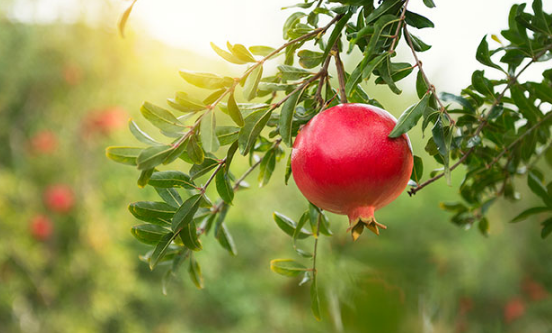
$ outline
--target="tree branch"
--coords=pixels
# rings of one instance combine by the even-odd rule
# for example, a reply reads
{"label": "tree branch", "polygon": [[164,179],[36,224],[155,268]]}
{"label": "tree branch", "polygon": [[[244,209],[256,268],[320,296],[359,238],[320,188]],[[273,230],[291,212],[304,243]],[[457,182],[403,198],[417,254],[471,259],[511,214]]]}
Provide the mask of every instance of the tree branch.
{"label": "tree branch", "polygon": [[345,81],[345,72],[343,64],[340,57],[339,47],[338,45],[339,37],[338,39],[332,48],[332,55],[334,56],[335,60],[336,67],[339,85],[339,87],[341,103],[348,103],[347,96],[345,89],[346,84]]}

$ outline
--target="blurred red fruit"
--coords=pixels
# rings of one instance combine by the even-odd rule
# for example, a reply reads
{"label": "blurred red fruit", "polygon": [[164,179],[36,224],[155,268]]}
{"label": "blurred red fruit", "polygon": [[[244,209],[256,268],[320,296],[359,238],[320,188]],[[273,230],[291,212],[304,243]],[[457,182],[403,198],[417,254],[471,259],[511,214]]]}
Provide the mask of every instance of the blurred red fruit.
{"label": "blurred red fruit", "polygon": [[94,111],[88,115],[84,123],[85,131],[90,134],[93,133],[97,133],[107,135],[118,129],[125,127],[127,122],[128,116],[127,112],[123,109],[119,107],[114,107],[106,109],[99,111]]}
{"label": "blurred red fruit", "polygon": [[30,140],[31,151],[42,154],[50,154],[54,152],[58,147],[58,143],[57,136],[53,132],[48,130],[44,130],[36,133]]}
{"label": "blurred red fruit", "polygon": [[44,241],[50,238],[53,230],[53,225],[50,219],[43,215],[37,215],[32,218],[30,225],[30,229],[32,236],[36,239],[40,241]]}
{"label": "blurred red fruit", "polygon": [[506,304],[504,308],[504,319],[506,323],[510,323],[515,320],[523,316],[525,312],[525,302],[519,297],[514,297],[509,300]]}
{"label": "blurred red fruit", "polygon": [[62,184],[59,184],[50,186],[45,190],[44,195],[44,200],[47,207],[54,212],[65,213],[69,212],[73,208],[74,204],[74,195],[72,190],[69,186]]}
{"label": "blurred red fruit", "polygon": [[543,300],[549,297],[548,291],[539,283],[535,281],[530,277],[526,277],[522,282],[521,288],[525,295],[532,301],[538,301]]}

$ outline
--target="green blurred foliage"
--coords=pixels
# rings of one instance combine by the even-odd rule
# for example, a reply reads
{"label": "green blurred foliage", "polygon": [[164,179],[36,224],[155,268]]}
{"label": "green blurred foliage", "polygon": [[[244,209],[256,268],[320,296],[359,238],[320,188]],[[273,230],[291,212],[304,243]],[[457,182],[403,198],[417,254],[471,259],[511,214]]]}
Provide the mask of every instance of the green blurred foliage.
{"label": "green blurred foliage", "polygon": [[[461,180],[460,170],[453,175],[453,187],[438,183],[410,198],[406,194],[378,213],[378,220],[390,226],[379,238],[369,234],[353,244],[346,232],[346,218],[330,214],[333,237],[321,239],[318,260],[323,322],[316,322],[310,313],[308,289],[298,286],[300,279],[289,279],[270,273],[269,262],[275,258],[295,257],[292,242],[272,221],[271,211],[279,211],[297,220],[307,205],[292,182],[286,187],[282,181],[271,181],[262,191],[254,188],[236,194],[240,197],[225,219],[238,246],[238,257],[232,257],[210,237],[204,239],[204,250],[194,256],[202,263],[206,289],[198,290],[188,278],[185,266],[166,286],[167,296],[162,293],[163,264],[151,272],[146,264],[136,259],[149,248],[136,242],[128,231],[137,221],[123,208],[129,201],[155,199],[153,189],[128,186],[136,182],[138,171],[116,165],[105,158],[104,147],[113,143],[137,145],[124,126],[104,133],[90,128],[92,120],[105,109],[116,107],[125,110],[127,116],[139,119],[139,107],[144,99],[160,101],[184,84],[177,74],[178,67],[201,68],[206,60],[187,52],[173,50],[145,37],[121,40],[114,30],[93,29],[82,24],[29,25],[4,21],[0,22],[0,282],[0,332],[520,332],[551,332],[552,243],[539,239],[537,217],[524,222],[526,228],[506,223],[519,211],[500,201],[489,213],[490,237],[486,238],[475,232],[466,232],[448,222],[448,214],[439,209],[438,202],[458,199],[454,188]],[[43,192],[50,184],[69,184],[75,195],[75,205],[69,213],[53,213],[44,203]],[[53,235],[42,242],[31,236],[30,222],[38,213],[53,220]],[[58,148],[49,153],[38,153],[31,140],[40,131],[52,131],[58,138]],[[380,94],[379,99],[396,117],[408,102]],[[415,151],[424,152],[420,132],[410,133]],[[284,180],[284,158],[272,178]],[[232,73],[213,57],[212,66],[221,66],[217,71]],[[300,248],[312,249],[312,240],[299,241]],[[437,166],[431,158],[424,158],[426,170]],[[239,160],[240,165],[245,170],[247,161]],[[379,91],[369,87],[372,96]],[[140,118],[140,126],[148,127]]]}

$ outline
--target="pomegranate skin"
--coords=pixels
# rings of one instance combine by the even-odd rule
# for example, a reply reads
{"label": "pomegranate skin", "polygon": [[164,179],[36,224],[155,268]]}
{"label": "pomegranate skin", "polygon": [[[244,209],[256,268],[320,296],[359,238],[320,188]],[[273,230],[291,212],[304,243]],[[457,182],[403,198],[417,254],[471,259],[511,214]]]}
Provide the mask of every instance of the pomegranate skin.
{"label": "pomegranate skin", "polygon": [[334,213],[348,215],[353,237],[356,240],[365,227],[379,235],[378,227],[387,228],[375,221],[374,212],[388,204],[401,194],[406,187],[411,174],[413,163],[412,151],[409,139],[405,134],[395,139],[387,137],[396,124],[396,119],[385,110],[365,104],[342,104],[323,111],[308,122],[300,131],[294,143],[291,160],[292,174],[299,189],[309,201],[323,209]]}

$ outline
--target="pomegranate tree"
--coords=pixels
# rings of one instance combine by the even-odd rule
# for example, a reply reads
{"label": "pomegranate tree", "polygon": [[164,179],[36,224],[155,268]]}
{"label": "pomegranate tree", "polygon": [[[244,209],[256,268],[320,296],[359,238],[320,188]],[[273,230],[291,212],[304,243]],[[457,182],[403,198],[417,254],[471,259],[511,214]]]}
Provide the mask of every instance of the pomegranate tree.
{"label": "pomegranate tree", "polygon": [[303,195],[311,202],[321,208],[337,214],[344,214],[348,216],[353,240],[357,239],[365,227],[379,235],[379,228],[386,229],[384,225],[378,223],[374,217],[374,211],[390,203],[405,189],[411,174],[413,160],[410,142],[406,134],[393,138],[387,137],[396,125],[396,119],[386,111],[371,105],[357,104],[343,104],[328,109],[317,115],[302,128],[296,138],[291,160],[292,173],[296,183]]}
{"label": "pomegranate tree", "polygon": [[[274,272],[287,276],[303,276],[302,284],[311,281],[313,313],[320,318],[316,276],[317,245],[321,235],[332,235],[325,211],[348,215],[353,240],[357,239],[366,227],[377,234],[386,226],[375,221],[374,212],[388,204],[404,191],[410,177],[413,183],[407,194],[413,195],[442,178],[451,184],[451,172],[457,169],[467,170],[460,185],[461,202],[441,203],[443,208],[453,213],[451,221],[467,230],[474,225],[486,236],[489,232],[488,209],[499,197],[514,200],[518,197],[516,178],[525,172],[528,187],[543,203],[520,213],[512,222],[518,222],[537,214],[544,217],[541,232],[543,239],[552,233],[552,185],[536,162],[542,155],[552,164],[550,129],[552,122],[552,70],[543,71],[541,80],[523,82],[521,74],[531,65],[552,59],[552,38],[549,25],[549,14],[545,14],[540,0],[533,1],[533,14],[526,12],[527,5],[514,5],[510,11],[509,28],[499,37],[491,36],[500,45],[495,49],[485,36],[477,47],[476,58],[487,70],[476,69],[471,76],[471,84],[458,95],[439,92],[428,76],[418,54],[432,48],[411,31],[434,27],[432,20],[412,11],[408,0],[363,1],[303,1],[292,7],[293,12],[284,23],[283,37],[287,42],[276,48],[260,45],[245,46],[241,44],[211,45],[215,53],[231,64],[244,66],[241,75],[232,77],[183,69],[178,73],[190,85],[167,100],[167,108],[145,101],[139,110],[142,116],[160,131],[161,136],[151,135],[140,128],[141,123],[130,121],[129,129],[140,145],[108,147],[107,156],[117,162],[134,166],[139,170],[138,185],[154,187],[160,198],[156,201],[140,201],[130,204],[129,210],[141,223],[132,228],[132,234],[141,242],[154,246],[146,257],[151,270],[164,260],[172,260],[171,274],[188,258],[191,279],[200,289],[203,285],[195,253],[204,247],[199,239],[212,233],[223,248],[233,255],[237,253],[235,245],[225,219],[243,185],[243,181],[258,168],[260,187],[268,183],[278,163],[287,158],[285,182],[293,175],[297,185],[308,201],[302,214],[295,220],[278,212],[272,214],[277,226],[293,239],[293,247],[299,256],[311,262],[311,268],[293,259],[274,259],[270,265]],[[363,89],[367,81],[386,86],[398,96],[402,91],[397,82],[414,73],[417,79],[406,94],[417,99],[397,120],[381,108],[377,98]],[[413,156],[407,132],[419,124],[428,139],[424,149],[439,166],[423,180],[423,157]],[[249,167],[241,176],[234,174],[240,153]],[[412,54],[411,61],[397,54],[402,41]],[[175,161],[192,164],[184,170],[165,170]],[[132,1],[120,20],[121,32],[136,1]],[[300,249],[309,237],[314,240],[311,252]],[[342,60],[343,54],[354,52],[363,57],[349,57],[347,67]],[[428,9],[436,6],[433,0],[423,0]],[[273,60],[281,61],[276,67],[266,65]],[[210,194],[214,186],[219,195],[217,199]],[[495,69],[501,74],[488,76]]]}

